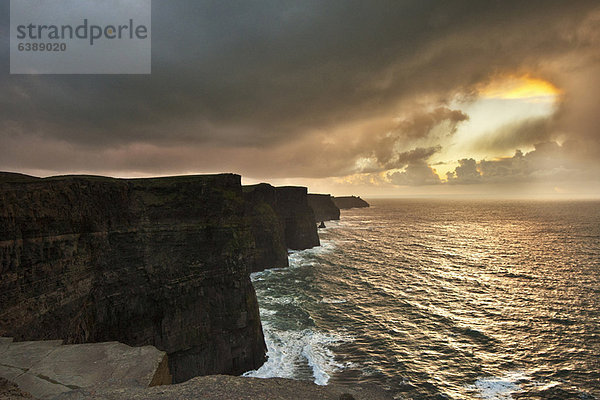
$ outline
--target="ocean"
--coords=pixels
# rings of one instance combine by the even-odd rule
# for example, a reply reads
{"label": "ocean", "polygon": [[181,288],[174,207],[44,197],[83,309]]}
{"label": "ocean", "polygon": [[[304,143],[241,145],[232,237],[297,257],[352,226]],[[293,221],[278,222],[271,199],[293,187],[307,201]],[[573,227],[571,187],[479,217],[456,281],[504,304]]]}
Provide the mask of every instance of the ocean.
{"label": "ocean", "polygon": [[322,247],[290,253],[290,268],[269,270],[252,275],[259,301],[269,359],[263,367],[246,375],[262,377],[282,377],[312,380],[318,384],[376,383],[388,389],[399,399],[600,399],[600,202],[534,201],[376,200],[369,209],[342,210],[341,221],[330,221],[320,232]]}

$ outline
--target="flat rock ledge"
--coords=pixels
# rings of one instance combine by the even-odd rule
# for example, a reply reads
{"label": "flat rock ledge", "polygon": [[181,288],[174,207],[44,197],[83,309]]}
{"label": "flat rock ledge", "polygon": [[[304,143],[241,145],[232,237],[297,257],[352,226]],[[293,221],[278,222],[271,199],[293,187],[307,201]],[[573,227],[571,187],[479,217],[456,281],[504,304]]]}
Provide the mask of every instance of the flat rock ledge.
{"label": "flat rock ledge", "polygon": [[381,400],[392,399],[391,395],[380,387],[367,385],[347,386],[336,385],[318,386],[311,382],[278,378],[265,379],[220,375],[197,377],[183,383],[172,385],[166,353],[158,350],[154,346],[132,347],[116,342],[63,345],[61,340],[45,341],[13,342],[12,338],[0,338],[0,399],[13,400],[35,399],[46,400],[197,400],[345,400]]}
{"label": "flat rock ledge", "polygon": [[62,340],[44,341],[13,342],[12,338],[0,338],[0,377],[7,381],[0,381],[0,398],[28,398],[28,394],[37,399],[52,399],[63,393],[81,389],[96,388],[136,387],[140,388],[171,383],[171,376],[169,372],[167,354],[151,346],[133,347],[117,342],[92,343],[86,344],[62,345]]}
{"label": "flat rock ledge", "polygon": [[392,396],[381,388],[374,386],[356,386],[350,387],[334,385],[319,386],[310,382],[279,378],[264,379],[219,375],[196,377],[186,382],[174,385],[145,388],[86,389],[74,391],[62,394],[56,400],[119,400],[123,399],[138,400],[282,400],[392,400]]}

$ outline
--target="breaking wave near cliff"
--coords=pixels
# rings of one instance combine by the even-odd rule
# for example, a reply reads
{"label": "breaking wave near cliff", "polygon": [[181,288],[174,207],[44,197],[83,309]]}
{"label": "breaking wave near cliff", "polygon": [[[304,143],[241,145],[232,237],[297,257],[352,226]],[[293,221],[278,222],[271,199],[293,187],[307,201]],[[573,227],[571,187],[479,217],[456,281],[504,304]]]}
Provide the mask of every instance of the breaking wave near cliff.
{"label": "breaking wave near cliff", "polygon": [[349,365],[336,359],[334,349],[342,343],[351,341],[352,337],[342,330],[336,331],[319,326],[318,319],[312,317],[320,311],[314,308],[320,304],[324,305],[344,300],[325,298],[319,300],[313,291],[315,283],[314,273],[320,266],[323,254],[330,254],[335,247],[335,241],[321,240],[321,246],[312,249],[289,252],[290,268],[268,270],[252,274],[252,280],[255,286],[260,305],[260,310],[267,349],[268,360],[260,369],[246,373],[245,376],[267,378],[272,377],[311,380],[320,385],[327,385],[333,373],[343,370]]}

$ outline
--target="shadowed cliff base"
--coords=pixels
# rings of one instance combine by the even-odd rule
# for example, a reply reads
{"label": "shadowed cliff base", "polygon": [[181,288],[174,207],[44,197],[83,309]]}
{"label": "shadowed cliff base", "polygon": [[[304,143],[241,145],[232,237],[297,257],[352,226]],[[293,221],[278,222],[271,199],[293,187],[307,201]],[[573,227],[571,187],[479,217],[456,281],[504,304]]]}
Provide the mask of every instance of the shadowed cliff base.
{"label": "shadowed cliff base", "polygon": [[254,262],[251,268],[251,272],[256,272],[272,268],[283,268],[289,266],[285,233],[285,222],[281,216],[277,213],[277,202],[276,189],[272,186],[265,183],[249,186],[243,186],[244,200],[247,214],[250,218],[252,230],[256,245],[256,250]]}
{"label": "shadowed cliff base", "polygon": [[308,203],[306,187],[286,186],[284,187],[276,187],[276,193],[277,203],[276,208],[278,213],[285,222],[285,233],[286,243],[289,249],[296,250],[303,250],[321,245],[319,239],[316,227],[316,222],[314,214]]}

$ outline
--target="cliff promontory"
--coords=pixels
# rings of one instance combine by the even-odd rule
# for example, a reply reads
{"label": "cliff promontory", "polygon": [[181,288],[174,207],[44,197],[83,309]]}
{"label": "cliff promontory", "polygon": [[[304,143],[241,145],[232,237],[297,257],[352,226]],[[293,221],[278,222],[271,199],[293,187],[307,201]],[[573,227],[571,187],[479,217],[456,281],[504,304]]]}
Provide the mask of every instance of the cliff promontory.
{"label": "cliff promontory", "polygon": [[40,179],[13,174],[1,174],[0,182],[0,336],[10,336],[18,340],[62,339],[67,343],[119,341],[132,346],[152,345],[168,353],[170,370],[176,383],[195,376],[218,373],[237,374],[257,368],[265,361],[265,347],[255,293],[248,275],[255,258],[256,247],[243,199],[240,177],[232,174],[129,180],[84,176],[71,176]]}
{"label": "cliff promontory", "polygon": [[277,198],[276,189],[272,186],[265,183],[256,185],[244,186],[243,189],[246,212],[251,220],[251,226],[256,245],[254,261],[252,265],[251,272],[256,272],[272,268],[283,268],[289,266],[285,233],[285,222],[277,212]]}
{"label": "cliff promontory", "polygon": [[256,185],[243,186],[243,190],[246,212],[251,220],[252,233],[255,239],[256,245],[255,259],[252,268],[253,273],[264,269],[288,267],[287,249],[298,250],[308,249],[320,245],[314,212],[310,206],[306,187],[274,187],[265,183]]}
{"label": "cliff promontory", "polygon": [[307,187],[284,186],[286,187],[276,187],[276,202],[275,209],[277,213],[284,222],[284,227],[285,241],[288,248],[294,250],[299,250],[308,249],[320,245],[319,237],[317,232],[315,214],[308,204]]}
{"label": "cliff promontory", "polygon": [[340,209],[361,208],[365,208],[371,206],[367,202],[359,197],[355,196],[344,196],[342,197],[333,197],[333,201],[338,208]]}
{"label": "cliff promontory", "polygon": [[335,204],[331,195],[327,194],[308,194],[308,202],[315,215],[316,221],[340,220],[340,210]]}

